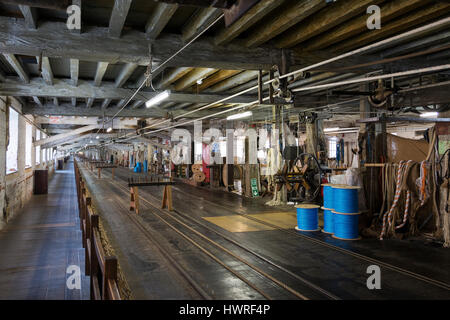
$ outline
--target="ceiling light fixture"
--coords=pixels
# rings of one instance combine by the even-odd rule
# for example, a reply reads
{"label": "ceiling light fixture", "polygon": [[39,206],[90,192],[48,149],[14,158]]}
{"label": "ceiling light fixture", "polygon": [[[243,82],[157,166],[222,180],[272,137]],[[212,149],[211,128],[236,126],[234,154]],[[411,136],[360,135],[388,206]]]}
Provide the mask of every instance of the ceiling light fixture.
{"label": "ceiling light fixture", "polygon": [[113,130],[112,127],[109,127],[106,131],[109,133],[110,132]]}
{"label": "ceiling light fixture", "polygon": [[437,112],[428,112],[420,114],[420,117],[425,118],[434,118],[438,117],[439,113]]}
{"label": "ceiling light fixture", "polygon": [[252,112],[250,111],[246,111],[248,112],[238,113],[227,117],[227,120],[233,120],[245,118],[252,116]]}
{"label": "ceiling light fixture", "polygon": [[157,95],[146,102],[146,107],[149,108],[152,106],[153,106],[168,98],[170,94],[170,90],[166,90]]}
{"label": "ceiling light fixture", "polygon": [[332,132],[337,131],[341,128],[337,127],[335,128],[326,128],[325,127],[324,132]]}
{"label": "ceiling light fixture", "polygon": [[198,85],[201,85],[203,83],[203,79],[198,79],[197,82]]}

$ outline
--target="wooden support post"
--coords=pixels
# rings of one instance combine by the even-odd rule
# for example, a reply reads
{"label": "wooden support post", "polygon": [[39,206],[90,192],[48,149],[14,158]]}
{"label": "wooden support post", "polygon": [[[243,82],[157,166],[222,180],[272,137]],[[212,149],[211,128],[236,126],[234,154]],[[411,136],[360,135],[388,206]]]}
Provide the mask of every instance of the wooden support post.
{"label": "wooden support post", "polygon": [[94,281],[97,281],[99,265],[96,256],[95,242],[94,229],[98,228],[99,222],[98,215],[93,215],[91,218],[91,235],[92,233],[90,244],[91,244],[90,251],[91,254],[90,259],[91,262],[90,267],[90,296],[91,300],[95,300],[95,289],[94,291],[95,286]]}
{"label": "wooden support post", "polygon": [[101,168],[98,168],[98,179],[101,179]]}
{"label": "wooden support post", "polygon": [[86,236],[85,257],[85,273],[86,275],[90,275],[90,263],[91,265],[89,252],[90,248],[90,244],[92,240],[92,235],[91,218],[90,211],[91,207],[90,204],[87,208],[86,223]]}
{"label": "wooden support post", "polygon": [[81,221],[83,240],[83,248],[86,248],[87,240],[87,222],[86,222],[88,218],[88,206],[92,205],[91,204],[91,199],[90,197],[86,197],[85,200],[85,204],[83,210],[83,216]]}
{"label": "wooden support post", "polygon": [[[173,211],[172,200],[172,186],[170,185],[165,185],[164,187],[162,205],[162,209],[166,208],[170,211]],[[172,177],[171,180],[172,182]]]}
{"label": "wooden support post", "polygon": [[[272,84],[273,83],[269,84],[269,94],[270,100],[269,100],[272,105],[274,102],[274,90]],[[274,78],[274,74],[273,67],[269,72],[269,80],[273,80]]]}
{"label": "wooden support post", "polygon": [[114,180],[114,168],[112,168],[112,180]]}
{"label": "wooden support post", "polygon": [[139,200],[138,187],[130,187],[130,211],[135,211],[137,215],[138,213],[139,215]]}
{"label": "wooden support post", "polygon": [[259,70],[258,73],[258,96],[259,104],[263,104],[263,82],[262,78],[263,78],[262,74],[262,70]]}
{"label": "wooden support post", "polygon": [[105,264],[104,269],[105,271],[103,275],[102,284],[102,300],[109,300],[108,293],[108,281],[111,280],[116,281],[117,279],[117,259],[114,257],[105,257]]}

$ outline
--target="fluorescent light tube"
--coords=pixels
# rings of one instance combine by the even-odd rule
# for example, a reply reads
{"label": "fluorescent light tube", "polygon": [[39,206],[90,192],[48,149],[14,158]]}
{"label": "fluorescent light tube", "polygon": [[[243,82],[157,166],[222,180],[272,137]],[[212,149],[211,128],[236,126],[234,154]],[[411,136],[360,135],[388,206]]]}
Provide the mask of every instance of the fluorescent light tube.
{"label": "fluorescent light tube", "polygon": [[420,114],[420,117],[425,118],[434,118],[438,117],[438,112],[428,112]]}
{"label": "fluorescent light tube", "polygon": [[246,111],[248,112],[239,113],[232,115],[228,116],[227,119],[228,120],[233,120],[245,118],[252,116],[252,112],[250,111]]}
{"label": "fluorescent light tube", "polygon": [[112,127],[109,127],[107,130],[108,133],[112,131],[113,130]]}
{"label": "fluorescent light tube", "polygon": [[330,132],[337,131],[341,128],[338,127],[336,128],[326,128],[325,127],[324,132]]}
{"label": "fluorescent light tube", "polygon": [[146,102],[146,107],[148,108],[159,103],[164,100],[168,98],[170,94],[170,90],[167,90],[157,95]]}

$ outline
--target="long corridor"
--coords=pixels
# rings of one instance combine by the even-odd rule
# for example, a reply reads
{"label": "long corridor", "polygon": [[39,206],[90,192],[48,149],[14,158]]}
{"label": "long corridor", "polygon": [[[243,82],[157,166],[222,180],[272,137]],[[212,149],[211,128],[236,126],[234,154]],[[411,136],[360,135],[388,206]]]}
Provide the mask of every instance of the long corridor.
{"label": "long corridor", "polygon": [[[49,180],[48,195],[34,195],[19,214],[0,232],[0,299],[69,300],[89,300],[89,278],[84,275],[85,254],[82,244],[73,167],[73,162],[71,161],[65,164],[64,170],[55,171]],[[72,285],[76,283],[72,276],[78,266],[81,271],[81,289],[74,288],[70,289],[66,284],[68,277]],[[67,273],[69,266],[76,266],[69,269],[69,273]]]}

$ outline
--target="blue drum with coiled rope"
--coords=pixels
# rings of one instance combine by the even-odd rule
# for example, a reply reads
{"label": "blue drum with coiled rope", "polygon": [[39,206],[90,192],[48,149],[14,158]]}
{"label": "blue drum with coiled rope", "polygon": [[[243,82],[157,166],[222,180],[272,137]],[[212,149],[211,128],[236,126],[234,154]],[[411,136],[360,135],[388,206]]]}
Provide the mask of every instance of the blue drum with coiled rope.
{"label": "blue drum with coiled rope", "polygon": [[329,209],[333,210],[334,208],[333,184],[322,184],[323,188],[323,207]]}
{"label": "blue drum with coiled rope", "polygon": [[319,231],[320,229],[318,225],[318,210],[320,206],[311,204],[301,204],[296,206],[297,210],[297,226],[295,229],[299,231]]}
{"label": "blue drum with coiled rope", "polygon": [[322,208],[324,211],[324,227],[322,231],[322,232],[330,234],[333,234],[334,232],[334,215],[333,210],[323,207]]}
{"label": "blue drum with coiled rope", "polygon": [[333,237],[337,239],[344,240],[357,240],[361,239],[358,233],[358,229],[359,215],[361,213],[340,213],[333,210],[334,217],[333,215],[334,221],[334,232]]}
{"label": "blue drum with coiled rope", "polygon": [[355,186],[333,185],[333,208],[336,212],[343,213],[355,213],[359,212],[358,201],[358,191],[361,187]]}

